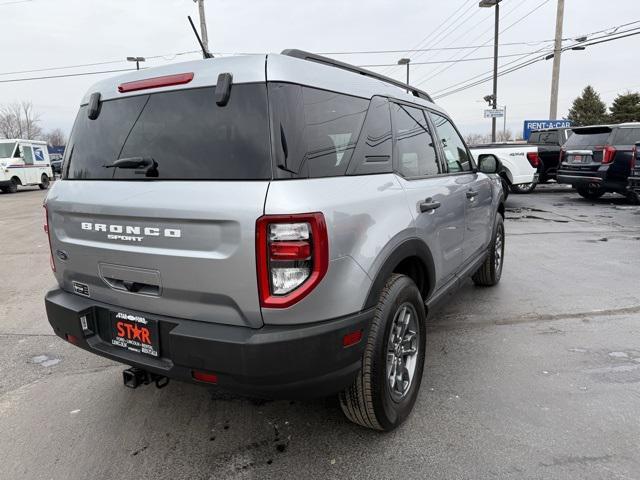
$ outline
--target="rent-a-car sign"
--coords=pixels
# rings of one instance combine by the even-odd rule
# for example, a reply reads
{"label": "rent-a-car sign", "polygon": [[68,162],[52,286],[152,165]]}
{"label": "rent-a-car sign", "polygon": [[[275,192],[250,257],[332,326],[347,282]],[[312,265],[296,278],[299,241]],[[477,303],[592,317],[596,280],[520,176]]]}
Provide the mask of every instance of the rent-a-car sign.
{"label": "rent-a-car sign", "polygon": [[533,130],[538,130],[548,128],[571,127],[571,122],[568,120],[524,120],[523,138],[527,140]]}

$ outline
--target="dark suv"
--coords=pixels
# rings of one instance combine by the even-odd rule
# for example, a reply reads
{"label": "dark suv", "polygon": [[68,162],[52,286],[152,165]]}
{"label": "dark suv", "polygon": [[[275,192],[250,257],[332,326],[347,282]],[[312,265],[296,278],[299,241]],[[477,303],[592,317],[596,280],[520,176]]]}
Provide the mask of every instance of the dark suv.
{"label": "dark suv", "polygon": [[633,203],[640,204],[640,141],[635,143],[632,154],[632,170],[631,175],[628,180],[628,197]]}
{"label": "dark suv", "polygon": [[563,146],[561,165],[558,172],[558,182],[572,185],[583,198],[597,199],[607,192],[613,192],[628,196],[628,181],[632,168],[633,156],[632,152],[635,143],[640,140],[640,123],[626,123],[625,124],[579,127],[572,129],[574,133]]}
{"label": "dark suv", "polygon": [[538,147],[538,157],[540,161],[538,169],[539,178],[538,183],[545,183],[551,179],[556,179],[558,169],[560,162],[561,147],[571,135],[573,131],[569,128],[551,128],[547,129],[534,131],[529,136],[527,143]]}

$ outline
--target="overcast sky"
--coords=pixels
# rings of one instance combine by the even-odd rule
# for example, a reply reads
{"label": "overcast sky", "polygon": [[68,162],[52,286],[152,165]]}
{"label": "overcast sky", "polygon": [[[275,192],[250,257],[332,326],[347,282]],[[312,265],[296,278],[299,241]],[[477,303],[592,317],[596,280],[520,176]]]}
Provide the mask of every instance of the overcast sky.
{"label": "overcast sky", "polygon": [[[226,54],[237,52],[279,52],[285,48],[298,48],[316,52],[331,52],[412,49],[424,39],[423,47],[434,48],[487,44],[477,50],[450,50],[405,54],[400,53],[343,55],[334,57],[359,65],[395,63],[401,56],[409,56],[414,63],[488,57],[492,55],[493,9],[479,9],[476,0],[359,0],[206,0],[207,18],[211,51]],[[185,17],[191,14],[197,22],[197,5],[191,0],[0,0],[1,37],[0,56],[0,80],[128,68],[125,56],[163,56],[146,61],[145,67],[198,58],[198,54],[174,55],[198,48]],[[568,51],[562,58],[559,116],[565,116],[572,100],[587,83],[593,85],[609,105],[617,93],[640,89],[640,35],[590,47],[584,51]],[[59,127],[69,134],[80,98],[91,84],[113,73],[69,78],[0,83],[0,103],[25,100],[32,101],[42,118],[44,129]],[[540,62],[499,79],[499,104],[507,104],[508,126],[516,134],[521,133],[523,119],[544,119],[548,117],[552,60]],[[501,31],[541,4],[540,8],[501,34],[500,43],[529,42],[521,45],[500,46],[500,55],[511,55],[549,49],[555,30],[556,0],[503,0],[501,4]],[[640,19],[638,0],[566,0],[563,38],[573,38]],[[465,133],[488,133],[491,121],[482,119],[483,96],[491,92],[491,84],[487,83],[438,100]],[[419,86],[429,92],[435,92],[492,69],[492,59],[458,63],[438,73],[450,64],[412,65],[411,71],[412,82],[431,77]],[[6,75],[10,72],[111,61],[120,62],[78,68]],[[376,71],[387,72],[401,80],[405,77],[404,67],[374,67]],[[454,12],[458,13],[434,35],[434,31]],[[517,61],[519,57],[504,57],[500,63]]]}

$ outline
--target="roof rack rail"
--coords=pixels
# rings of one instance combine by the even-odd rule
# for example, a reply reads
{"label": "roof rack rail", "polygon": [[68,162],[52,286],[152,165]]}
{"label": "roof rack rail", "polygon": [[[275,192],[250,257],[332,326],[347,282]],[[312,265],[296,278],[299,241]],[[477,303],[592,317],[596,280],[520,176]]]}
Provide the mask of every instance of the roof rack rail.
{"label": "roof rack rail", "polygon": [[433,99],[426,92],[391,78],[356,66],[326,57],[301,50],[295,49],[285,49],[280,53],[283,55],[324,64],[356,73],[373,78],[406,90],[415,96],[426,100],[433,103]]}

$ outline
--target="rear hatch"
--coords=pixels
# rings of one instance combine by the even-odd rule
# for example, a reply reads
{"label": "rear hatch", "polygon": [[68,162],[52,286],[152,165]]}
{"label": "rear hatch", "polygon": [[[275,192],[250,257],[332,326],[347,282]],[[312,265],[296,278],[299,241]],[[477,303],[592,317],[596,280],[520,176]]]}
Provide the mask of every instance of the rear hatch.
{"label": "rear hatch", "polygon": [[228,103],[222,107],[216,104],[213,86],[131,96],[101,102],[97,119],[89,119],[87,106],[81,107],[70,140],[63,178],[50,193],[47,202],[51,239],[57,278],[62,288],[125,309],[224,324],[258,327],[262,326],[256,277],[255,250],[255,220],[262,215],[269,181],[272,176],[266,89],[265,83],[234,85]]}
{"label": "rear hatch", "polygon": [[598,127],[577,128],[573,130],[573,135],[568,139],[563,148],[564,153],[563,155],[562,168],[565,170],[582,171],[597,171],[602,164],[607,155],[612,155],[607,151],[610,144],[610,139],[612,131],[611,127],[602,126]]}

